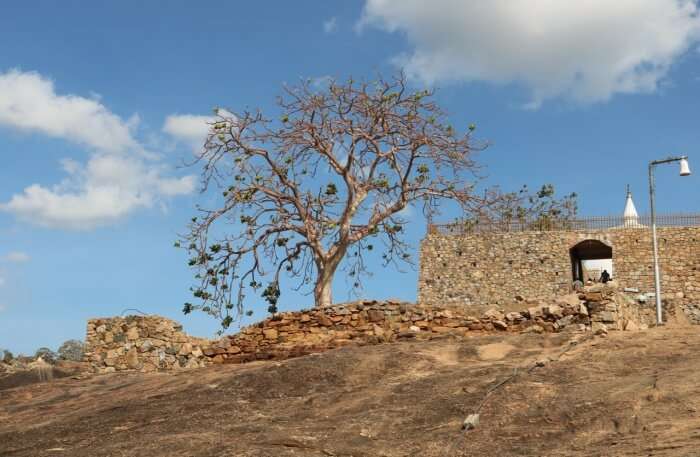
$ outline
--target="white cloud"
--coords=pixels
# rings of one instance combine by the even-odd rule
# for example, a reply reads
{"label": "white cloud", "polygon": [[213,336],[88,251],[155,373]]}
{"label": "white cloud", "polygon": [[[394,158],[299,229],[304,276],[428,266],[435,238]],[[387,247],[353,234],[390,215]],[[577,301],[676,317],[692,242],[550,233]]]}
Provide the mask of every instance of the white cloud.
{"label": "white cloud", "polygon": [[428,2],[421,0],[367,0],[358,27],[375,26],[390,32],[403,32],[413,47],[411,53],[394,58],[410,76],[427,83],[482,80],[491,82],[524,84],[531,91],[533,108],[548,99],[559,97],[585,103],[605,101],[617,93],[647,93],[655,91],[673,63],[700,38],[700,17],[694,0],[589,0],[576,2],[556,0],[435,0]]}
{"label": "white cloud", "polygon": [[2,257],[2,261],[3,260],[7,262],[18,263],[22,263],[30,261],[30,256],[24,252],[18,251],[11,251]]}
{"label": "white cloud", "polygon": [[215,108],[215,116],[210,116],[190,114],[174,114],[167,117],[161,130],[166,133],[179,142],[189,145],[195,153],[199,153],[203,147],[211,128],[211,124],[217,121],[224,122],[229,126],[235,126],[237,119],[236,115],[229,111],[223,108]]}
{"label": "white cloud", "polygon": [[177,140],[188,144],[197,153],[203,146],[210,128],[209,124],[215,120],[213,117],[209,116],[185,114],[181,115],[169,115],[165,121],[163,128],[164,132],[170,135]]}
{"label": "white cloud", "polygon": [[18,70],[12,70],[0,75],[0,124],[29,132],[35,132],[81,144],[106,152],[121,152],[132,149],[141,147],[132,135],[131,130],[138,122],[138,116],[134,116],[126,121],[111,112],[97,100],[73,95],[57,95],[52,81],[35,72],[22,72]]}
{"label": "white cloud", "polygon": [[64,167],[70,176],[60,184],[49,188],[36,184],[29,186],[20,194],[14,195],[4,207],[23,220],[42,226],[79,230],[93,228],[110,224],[123,218],[132,211],[141,208],[151,208],[163,196],[174,196],[193,192],[196,183],[192,175],[179,178],[168,178],[161,176],[159,168],[136,158],[105,154],[97,154],[90,158],[85,166],[70,161],[70,167]]}
{"label": "white cloud", "polygon": [[324,33],[329,34],[333,33],[333,32],[337,31],[338,28],[337,19],[336,17],[332,17],[327,20],[323,22],[323,27]]}
{"label": "white cloud", "polygon": [[139,120],[137,114],[125,122],[96,100],[73,95],[56,95],[52,82],[36,73],[26,73],[13,70],[0,75],[0,125],[59,138],[89,147],[91,154],[85,164],[69,158],[60,161],[67,178],[52,187],[33,183],[4,203],[0,203],[0,210],[8,211],[24,221],[47,227],[73,229],[89,229],[110,224],[125,217],[135,210],[152,207],[165,198],[192,192],[195,184],[193,176],[178,178],[164,176],[167,167],[149,152],[130,133]]}

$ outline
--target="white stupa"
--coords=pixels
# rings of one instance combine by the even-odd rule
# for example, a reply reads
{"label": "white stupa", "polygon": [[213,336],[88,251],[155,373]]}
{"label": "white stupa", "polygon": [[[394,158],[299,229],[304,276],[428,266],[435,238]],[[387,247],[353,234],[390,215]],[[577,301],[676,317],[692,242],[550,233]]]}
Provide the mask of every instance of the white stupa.
{"label": "white stupa", "polygon": [[640,228],[645,227],[639,221],[639,217],[634,203],[632,197],[630,189],[628,184],[627,189],[626,201],[623,214],[623,228]]}

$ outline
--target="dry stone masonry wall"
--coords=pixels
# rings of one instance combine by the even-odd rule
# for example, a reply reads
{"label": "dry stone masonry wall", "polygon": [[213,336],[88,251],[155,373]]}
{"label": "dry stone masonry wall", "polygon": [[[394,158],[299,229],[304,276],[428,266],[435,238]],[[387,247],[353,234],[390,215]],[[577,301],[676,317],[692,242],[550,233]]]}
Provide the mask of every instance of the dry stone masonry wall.
{"label": "dry stone masonry wall", "polygon": [[[653,293],[653,278],[651,242],[648,228],[625,228],[590,232],[570,231],[493,233],[462,235],[431,233],[422,241],[421,248],[418,301],[427,304],[453,305],[459,307],[474,305],[494,305],[507,306],[517,302],[517,298],[550,300],[571,290],[573,279],[570,249],[583,240],[598,240],[611,247],[615,278],[621,287],[637,289],[642,293]],[[697,312],[700,302],[700,227],[666,227],[658,230],[660,260],[664,298],[681,300],[685,307]]]}
{"label": "dry stone masonry wall", "polygon": [[182,326],[175,321],[158,316],[127,316],[121,317],[90,319],[87,324],[86,347],[84,358],[96,372],[110,372],[126,370],[135,370],[147,372],[153,371],[200,367],[210,363],[209,358],[204,356],[202,348],[209,345],[209,340],[189,336],[182,331]]}
{"label": "dry stone masonry wall", "polygon": [[318,309],[282,313],[243,329],[238,334],[215,340],[206,340],[185,335],[177,322],[157,316],[136,316],[89,320],[88,325],[86,360],[95,372],[109,372],[125,370],[162,371],[200,367],[215,363],[242,363],[256,360],[281,359],[319,352],[347,345],[366,345],[411,338],[428,339],[443,335],[464,337],[476,332],[549,332],[594,330],[598,333],[616,329],[640,328],[646,325],[644,318],[630,311],[632,301],[617,299],[611,288],[561,297],[549,304],[535,302],[523,303],[524,310],[508,312],[502,309],[491,309],[479,316],[471,315],[466,309],[458,310],[434,306],[422,306],[396,301],[364,301]]}

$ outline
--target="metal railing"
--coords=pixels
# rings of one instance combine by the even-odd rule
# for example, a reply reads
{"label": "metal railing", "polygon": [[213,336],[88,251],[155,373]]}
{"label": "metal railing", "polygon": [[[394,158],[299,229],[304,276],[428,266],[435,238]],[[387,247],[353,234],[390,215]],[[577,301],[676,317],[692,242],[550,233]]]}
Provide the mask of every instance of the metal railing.
{"label": "metal railing", "polygon": [[[537,231],[588,231],[629,228],[649,228],[651,224],[651,218],[648,214],[634,218],[625,218],[621,216],[613,216],[591,217],[563,220],[541,218],[537,220],[521,220],[481,221],[467,220],[444,224],[428,224],[428,233],[435,234],[452,234],[457,235],[462,234]],[[656,227],[675,227],[700,226],[700,214],[670,214],[656,216]]]}

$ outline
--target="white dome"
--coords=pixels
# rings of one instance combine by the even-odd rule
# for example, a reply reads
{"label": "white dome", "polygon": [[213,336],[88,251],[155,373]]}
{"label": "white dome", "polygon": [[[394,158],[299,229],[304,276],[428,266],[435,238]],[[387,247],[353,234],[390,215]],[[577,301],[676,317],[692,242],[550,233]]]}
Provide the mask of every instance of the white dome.
{"label": "white dome", "polygon": [[626,201],[623,214],[624,227],[644,227],[639,221],[639,217],[634,203],[632,198],[632,194],[628,185],[627,192]]}

